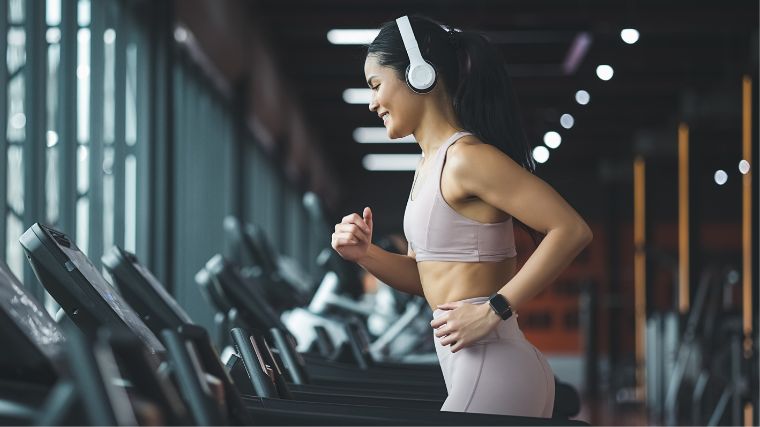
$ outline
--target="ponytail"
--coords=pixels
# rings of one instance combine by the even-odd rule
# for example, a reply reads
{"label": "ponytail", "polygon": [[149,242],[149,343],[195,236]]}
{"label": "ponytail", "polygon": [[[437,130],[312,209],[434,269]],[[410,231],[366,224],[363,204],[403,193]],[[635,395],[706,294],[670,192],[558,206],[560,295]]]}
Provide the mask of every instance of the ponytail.
{"label": "ponytail", "polygon": [[454,111],[464,127],[483,141],[497,147],[523,167],[531,172],[535,171],[535,163],[532,158],[530,148],[522,126],[516,100],[503,58],[498,49],[481,34],[473,32],[453,32],[456,41],[460,76],[453,98]]}
{"label": "ponytail", "polygon": [[[454,110],[462,125],[481,140],[499,148],[513,160],[532,173],[535,169],[535,162],[532,156],[530,145],[524,132],[517,104],[505,62],[497,48],[481,34],[472,32],[450,32],[457,41],[460,77],[453,100]],[[516,225],[526,231],[537,246],[543,238],[543,234],[529,227],[517,219],[513,218]]]}

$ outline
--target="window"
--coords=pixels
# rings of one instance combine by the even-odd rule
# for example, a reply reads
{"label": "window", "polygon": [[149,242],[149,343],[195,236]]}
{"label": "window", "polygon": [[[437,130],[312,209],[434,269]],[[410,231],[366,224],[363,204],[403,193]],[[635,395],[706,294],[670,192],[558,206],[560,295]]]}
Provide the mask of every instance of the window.
{"label": "window", "polygon": [[6,67],[7,65],[7,116],[5,134],[7,143],[6,148],[7,173],[6,180],[6,216],[5,220],[6,234],[6,261],[13,272],[20,280],[24,281],[24,255],[17,238],[23,233],[23,218],[25,211],[25,184],[24,145],[26,141],[26,66],[26,30],[24,26],[26,15],[26,0],[10,0],[7,4],[8,9]]}

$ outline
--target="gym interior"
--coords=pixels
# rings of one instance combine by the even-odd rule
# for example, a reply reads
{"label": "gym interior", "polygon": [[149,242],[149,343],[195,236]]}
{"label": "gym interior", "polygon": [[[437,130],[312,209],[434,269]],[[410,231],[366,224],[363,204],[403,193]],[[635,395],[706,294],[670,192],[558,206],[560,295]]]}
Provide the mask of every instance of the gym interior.
{"label": "gym interior", "polygon": [[[531,1],[167,0],[1,0],[0,11],[0,163],[0,332],[5,345],[0,354],[0,423],[12,425],[758,425],[758,173],[758,3],[754,1],[707,2],[636,0]],[[331,246],[331,233],[344,216],[372,207],[374,219],[373,243],[388,251],[407,254],[402,222],[420,151],[412,136],[391,141],[369,105],[371,95],[363,70],[367,47],[383,23],[417,13],[456,28],[481,31],[503,52],[536,168],[534,173],[554,188],[587,221],[595,238],[555,280],[519,310],[519,324],[527,339],[545,355],[555,375],[556,392],[552,419],[439,411],[446,394],[433,345],[431,309],[422,298],[397,291],[353,263],[343,260]],[[515,227],[519,267],[537,247],[528,233]]]}

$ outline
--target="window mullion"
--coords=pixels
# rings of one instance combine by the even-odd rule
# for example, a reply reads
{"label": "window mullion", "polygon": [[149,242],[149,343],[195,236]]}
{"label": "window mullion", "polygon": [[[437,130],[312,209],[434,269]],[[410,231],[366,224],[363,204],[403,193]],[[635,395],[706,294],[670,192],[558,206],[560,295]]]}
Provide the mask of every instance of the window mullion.
{"label": "window mullion", "polygon": [[125,220],[125,162],[126,158],[125,123],[126,75],[126,56],[127,44],[125,28],[126,24],[126,12],[118,8],[113,27],[116,33],[115,46],[115,82],[114,139],[114,160],[113,164],[114,184],[114,244],[124,248]]}
{"label": "window mullion", "polygon": [[136,145],[131,147],[135,152],[136,158],[137,180],[136,243],[135,252],[141,257],[150,261],[154,255],[152,237],[152,194],[155,190],[151,189],[151,184],[155,182],[155,171],[151,166],[155,163],[151,155],[151,104],[150,79],[155,78],[151,71],[150,39],[146,31],[136,31],[134,19],[130,23],[130,37],[136,45],[136,106]]}
{"label": "window mullion", "polygon": [[[45,12],[45,2],[30,1],[26,3],[27,9],[25,25],[27,41],[26,47],[25,86],[25,101],[26,131],[24,145],[24,213],[23,220],[24,228],[30,227],[34,222],[45,222],[45,185],[47,120],[46,118],[47,80],[47,46],[45,38],[46,29]],[[25,264],[24,281],[41,301],[44,294],[29,264]],[[19,236],[8,236],[9,239],[18,240]]]}
{"label": "window mullion", "polygon": [[151,87],[150,120],[150,172],[152,176],[150,191],[152,192],[149,218],[151,230],[151,267],[169,290],[173,290],[175,269],[172,248],[174,241],[175,226],[171,222],[173,217],[175,200],[173,192],[174,159],[173,123],[174,115],[170,108],[173,94],[171,71],[173,64],[172,45],[173,39],[169,30],[173,18],[171,3],[156,3],[149,37],[151,53],[150,74]]}
{"label": "window mullion", "polygon": [[[0,148],[0,182],[4,182],[0,187],[0,259],[5,260],[7,255],[5,242],[7,238],[6,234],[7,226],[6,222],[7,214],[7,147],[8,143],[7,139],[8,89],[8,81],[9,83],[7,64],[5,60],[0,67],[0,141],[2,141]],[[7,54],[8,22],[8,3],[4,1],[4,6],[0,6],[0,57],[5,58]]]}
{"label": "window mullion", "polygon": [[105,2],[96,0],[91,2],[90,43],[90,107],[89,176],[89,232],[88,255],[98,269],[100,266],[100,259],[103,249],[103,187],[102,183],[103,169],[103,147],[104,143],[103,132],[103,88],[104,80],[103,76],[104,64],[104,43],[103,38],[105,27]]}
{"label": "window mullion", "polygon": [[76,230],[76,197],[77,193],[76,172],[77,133],[77,78],[76,74],[77,64],[77,0],[61,0],[61,46],[58,93],[59,105],[58,121],[57,126],[59,130],[59,195],[59,225],[60,229],[73,237]]}

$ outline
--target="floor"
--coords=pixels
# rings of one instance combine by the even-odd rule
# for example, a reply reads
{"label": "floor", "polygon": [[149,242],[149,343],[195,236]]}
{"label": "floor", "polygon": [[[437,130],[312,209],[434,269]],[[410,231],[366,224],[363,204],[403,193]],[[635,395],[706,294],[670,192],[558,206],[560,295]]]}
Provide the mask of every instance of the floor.
{"label": "floor", "polygon": [[[585,368],[582,358],[576,355],[563,355],[552,354],[546,356],[556,376],[562,381],[570,384],[578,390],[581,395],[581,411],[576,418],[587,422],[592,425],[651,425],[647,410],[644,404],[635,400],[633,392],[625,390],[611,391],[600,385],[600,389],[596,391],[596,396],[591,396],[585,388],[584,380],[585,374]],[[600,376],[599,380],[600,384],[609,383],[604,379],[610,376],[609,366],[606,360],[600,360]],[[656,420],[652,420],[653,424],[657,424]]]}
{"label": "floor", "polygon": [[640,403],[627,403],[623,404],[615,403],[614,400],[606,396],[602,396],[594,398],[586,397],[582,398],[581,412],[576,419],[585,421],[592,425],[601,425],[614,426],[632,425],[643,426],[650,425],[650,423],[645,406]]}

